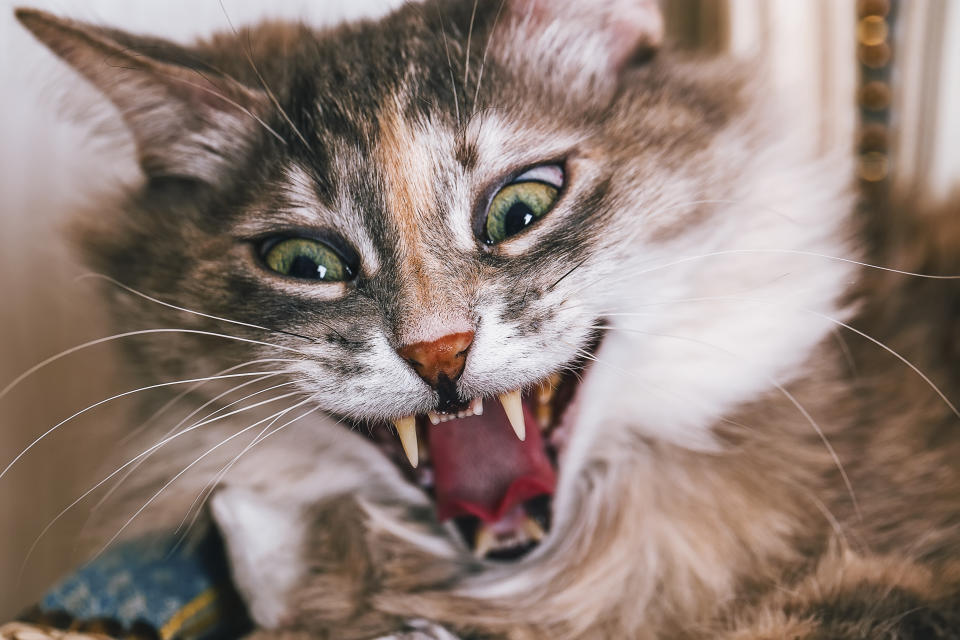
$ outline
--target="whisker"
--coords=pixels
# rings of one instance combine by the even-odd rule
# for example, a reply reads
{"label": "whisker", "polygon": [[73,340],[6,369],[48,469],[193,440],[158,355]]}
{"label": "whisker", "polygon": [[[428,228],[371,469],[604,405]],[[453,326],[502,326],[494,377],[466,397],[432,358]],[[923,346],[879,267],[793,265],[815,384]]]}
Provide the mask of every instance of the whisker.
{"label": "whisker", "polygon": [[478,100],[488,52],[502,11],[505,5],[507,0],[501,0],[486,42],[482,56],[475,89],[475,93],[473,101],[473,109],[475,114]]}
{"label": "whisker", "polygon": [[587,262],[590,258],[586,258],[581,261],[571,268],[565,273],[545,290],[550,291],[553,289],[562,281]]}
{"label": "whisker", "polygon": [[[187,536],[199,517],[206,502],[219,483],[242,457],[257,445],[291,423],[284,424],[272,431],[268,431],[283,416],[278,416],[263,428],[245,448],[230,461],[202,488],[174,533],[178,532],[183,528],[186,521],[190,517],[190,521],[180,539],[174,547],[175,550]],[[336,422],[337,426],[343,422],[343,417]],[[193,516],[189,516],[193,511]]]}
{"label": "whisker", "polygon": [[[862,520],[862,514],[851,483],[847,473],[836,452],[823,430],[812,416],[800,402],[785,388],[777,381],[769,376],[764,376],[768,382],[780,391],[794,406],[811,426],[821,440],[837,468],[849,494],[858,519]],[[681,340],[707,347],[717,350],[741,361],[748,363],[748,359],[720,346],[691,337],[649,332],[617,327],[609,327],[610,330],[616,330],[642,334],[654,337],[661,337]]]}
{"label": "whisker", "polygon": [[444,46],[446,58],[448,66],[455,105],[455,110],[458,127],[462,127],[457,87],[456,86],[454,70],[449,49],[449,44],[446,32],[443,14],[438,3],[437,10]]}
{"label": "whisker", "polygon": [[157,334],[175,333],[210,336],[269,347],[290,352],[307,357],[312,357],[308,354],[292,348],[256,340],[244,338],[227,334],[190,329],[158,328],[125,332],[89,341],[75,346],[49,357],[28,369],[17,377],[0,391],[0,401],[4,398],[9,392],[24,380],[38,371],[61,359],[79,351],[108,342],[134,336]]}
{"label": "whisker", "polygon": [[[251,67],[258,79],[265,92],[280,114],[309,152],[313,150],[312,149],[305,137],[299,130],[284,109],[274,93],[270,88],[261,74],[254,61],[252,55],[252,48],[249,40],[250,32],[248,28],[246,46],[244,50],[245,55]],[[219,0],[220,7],[229,26],[234,35],[240,40],[240,36],[229,16],[222,0]]]}
{"label": "whisker", "polygon": [[[243,387],[260,382],[270,377],[282,374],[278,372],[269,376],[264,376],[232,388],[218,395],[193,411],[165,433],[160,440],[166,438],[179,429],[194,416],[208,406],[225,396],[235,392]],[[200,421],[204,421],[217,415],[228,408],[258,395],[286,386],[297,384],[296,380],[272,386],[247,395],[237,400],[223,406],[203,417]],[[141,460],[124,474],[113,487],[112,486],[91,509],[91,512],[98,510],[139,466],[147,460],[148,456]]]}
{"label": "whisker", "polygon": [[21,568],[21,573],[38,545],[47,532],[72,509],[122,471],[173,440],[182,436],[203,426],[264,405],[298,395],[299,391],[275,397],[235,411],[216,418],[197,423],[156,443],[119,467],[91,487],[55,516],[43,529],[32,544],[29,550]]}
{"label": "whisker", "polygon": [[[658,303],[645,303],[640,306],[651,306],[678,303],[715,301],[733,301],[750,302],[783,308],[812,315],[844,328],[866,339],[889,353],[906,365],[926,383],[950,409],[953,414],[960,419],[960,412],[953,403],[937,385],[912,362],[895,350],[872,336],[850,325],[830,316],[811,309],[786,305],[763,299],[734,296],[713,296],[709,297],[677,299]],[[616,316],[629,316],[631,313],[613,313],[604,315],[611,317]]]}
{"label": "whisker", "polygon": [[630,274],[631,278],[688,262],[717,256],[755,254],[787,254],[821,258],[902,275],[935,280],[955,280],[960,279],[960,275],[936,275],[913,272],[868,263],[848,258],[810,251],[786,249],[731,249],[716,251],[682,258],[638,272]]}
{"label": "whisker", "polygon": [[464,58],[464,77],[463,84],[465,88],[468,84],[472,36],[476,14],[478,6],[479,0],[474,0],[468,29],[468,33]]}
{"label": "whisker", "polygon": [[[220,92],[198,83],[191,82],[180,76],[164,73],[154,69],[146,70],[116,63],[115,68],[147,73],[160,77],[166,78],[175,82],[207,93],[229,104],[255,121],[280,142],[286,146],[286,140],[257,115],[239,103],[227,97]],[[189,69],[208,83],[213,84],[203,73],[196,69]]]}
{"label": "whisker", "polygon": [[[142,512],[148,508],[166,489],[193,467],[217,449],[237,437],[259,425],[273,418],[276,413],[243,429],[225,439],[199,456],[174,476],[146,501],[94,555],[94,559],[100,556]],[[284,415],[312,401],[314,396],[310,397],[282,411],[279,415]],[[320,408],[314,407],[291,422],[301,419]]]}
{"label": "whisker", "polygon": [[157,304],[179,311],[206,318],[231,324],[299,338],[313,343],[315,339],[307,336],[287,331],[244,322],[209,314],[179,306],[160,300],[137,290],[109,276],[98,273],[88,273],[77,276],[74,280],[78,281],[86,279],[99,279],[110,283],[132,294]]}
{"label": "whisker", "polygon": [[843,355],[852,376],[857,378],[858,374],[858,369],[852,353],[846,340],[840,331],[838,327],[835,326],[831,332]]}
{"label": "whisker", "polygon": [[[585,349],[562,339],[559,339],[560,342],[574,348],[577,355],[596,363],[613,369],[621,373],[648,388],[660,393],[671,396],[675,398],[682,399],[690,396],[683,396],[675,390],[666,389],[659,385],[653,384],[646,380],[641,379],[636,373],[600,359]],[[611,327],[599,326],[595,328],[606,329],[610,329]],[[578,374],[578,378],[582,383],[582,378]]]}
{"label": "whisker", "polygon": [[63,425],[93,409],[112,401],[128,396],[145,391],[182,384],[189,384],[201,381],[207,381],[217,379],[226,379],[264,375],[265,372],[257,372],[253,373],[244,373],[174,381],[151,385],[127,391],[110,397],[88,406],[56,424],[35,439],[12,460],[0,473],[0,481],[18,461],[38,444]]}
{"label": "whisker", "polygon": [[[178,402],[207,383],[201,382],[195,384],[174,396],[143,422],[133,429],[118,442],[118,446],[122,446],[138,435]],[[250,365],[271,362],[296,362],[296,359],[256,359],[229,367],[212,374],[217,376],[226,374]],[[231,392],[270,377],[281,374],[279,373],[268,374],[259,379],[243,383],[233,388]]]}
{"label": "whisker", "polygon": [[[191,504],[183,518],[177,527],[174,531],[174,535],[177,535],[184,527],[189,518],[190,522],[186,529],[185,535],[192,527],[200,513],[202,506],[205,502],[207,492],[212,490],[229,471],[238,460],[257,443],[258,439],[264,435],[282,416],[279,415],[266,425],[240,453],[235,456],[215,474],[204,486]],[[194,508],[197,508],[193,518],[189,517],[194,513]]]}

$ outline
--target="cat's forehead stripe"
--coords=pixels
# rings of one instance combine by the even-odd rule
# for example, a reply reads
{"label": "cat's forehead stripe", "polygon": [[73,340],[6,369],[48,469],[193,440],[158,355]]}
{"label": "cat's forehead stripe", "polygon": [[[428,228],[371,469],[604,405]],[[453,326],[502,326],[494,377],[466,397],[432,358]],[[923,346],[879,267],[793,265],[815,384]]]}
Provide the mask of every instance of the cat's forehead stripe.
{"label": "cat's forehead stripe", "polygon": [[386,213],[398,235],[401,264],[405,282],[410,285],[419,302],[426,304],[430,297],[430,291],[422,275],[426,272],[423,262],[426,253],[423,246],[423,231],[428,219],[428,214],[435,206],[436,199],[434,190],[435,166],[429,146],[413,125],[403,115],[398,102],[388,100],[380,114],[377,159],[384,177],[384,196],[387,209]]}

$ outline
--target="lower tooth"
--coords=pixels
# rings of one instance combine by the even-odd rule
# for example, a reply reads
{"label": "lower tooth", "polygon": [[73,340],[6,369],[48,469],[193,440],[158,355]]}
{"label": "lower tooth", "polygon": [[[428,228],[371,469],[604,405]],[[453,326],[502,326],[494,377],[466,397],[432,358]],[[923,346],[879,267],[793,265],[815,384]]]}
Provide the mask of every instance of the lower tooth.
{"label": "lower tooth", "polygon": [[545,404],[539,401],[539,398],[536,408],[536,413],[537,421],[541,430],[545,430],[552,423],[552,410],[549,404]]}
{"label": "lower tooth", "polygon": [[546,533],[537,521],[528,516],[527,515],[522,524],[522,529],[530,539],[536,542],[540,542],[545,537]]}
{"label": "lower tooth", "polygon": [[474,556],[481,559],[491,550],[492,550],[496,542],[496,539],[493,533],[482,524],[477,532],[474,544]]}

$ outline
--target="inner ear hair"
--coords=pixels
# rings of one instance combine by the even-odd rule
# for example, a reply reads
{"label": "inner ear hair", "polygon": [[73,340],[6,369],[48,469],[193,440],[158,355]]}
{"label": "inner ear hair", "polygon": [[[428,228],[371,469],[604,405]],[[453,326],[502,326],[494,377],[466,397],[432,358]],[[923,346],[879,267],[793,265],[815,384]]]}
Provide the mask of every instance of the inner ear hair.
{"label": "inner ear hair", "polygon": [[[269,103],[266,95],[200,65],[190,66],[173,62],[190,60],[189,50],[172,43],[111,30],[55,16],[39,10],[20,8],[15,11],[16,18],[38,39],[104,94],[117,109],[134,138],[141,167],[148,177],[182,177],[209,182],[216,182],[226,167],[229,159],[250,145],[261,126],[273,133],[261,119]],[[160,53],[157,57],[151,56],[151,50]]]}

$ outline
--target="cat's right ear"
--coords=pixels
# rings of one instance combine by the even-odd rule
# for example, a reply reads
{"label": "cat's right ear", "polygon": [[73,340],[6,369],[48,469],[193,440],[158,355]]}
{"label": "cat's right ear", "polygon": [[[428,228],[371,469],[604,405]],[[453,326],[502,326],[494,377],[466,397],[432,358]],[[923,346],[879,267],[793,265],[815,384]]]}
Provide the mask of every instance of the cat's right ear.
{"label": "cat's right ear", "polygon": [[37,38],[90,82],[114,104],[133,135],[142,169],[149,177],[177,177],[215,183],[234,156],[250,145],[256,132],[257,121],[269,103],[262,92],[242,85],[195,62],[188,51],[171,43],[136,36],[54,16],[38,10],[19,8],[15,13],[18,20]]}
{"label": "cat's right ear", "polygon": [[501,0],[498,4],[496,23],[500,53],[508,59],[521,64],[534,73],[548,73],[563,86],[591,90],[612,86],[620,71],[634,61],[648,58],[656,52],[664,38],[665,24],[658,0]]}

